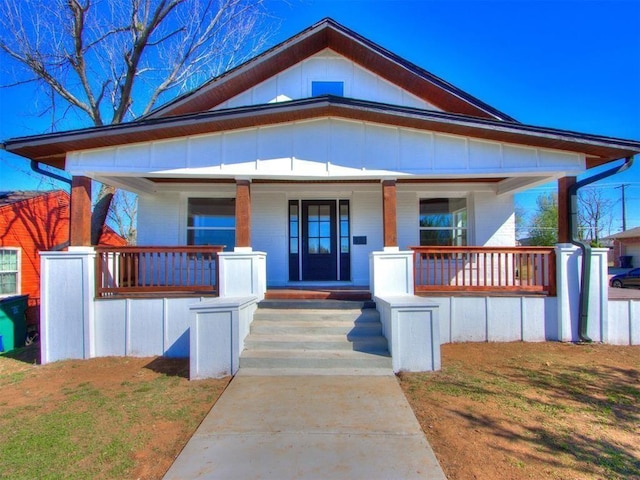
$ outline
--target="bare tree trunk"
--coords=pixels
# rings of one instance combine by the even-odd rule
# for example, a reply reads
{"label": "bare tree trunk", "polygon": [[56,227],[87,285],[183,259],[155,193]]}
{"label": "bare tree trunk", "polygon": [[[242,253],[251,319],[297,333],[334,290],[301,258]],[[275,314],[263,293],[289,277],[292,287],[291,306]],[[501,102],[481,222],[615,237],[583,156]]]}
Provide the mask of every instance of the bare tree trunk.
{"label": "bare tree trunk", "polygon": [[91,241],[92,245],[99,245],[100,240],[106,219],[108,215],[112,200],[116,190],[113,186],[102,184],[99,192],[97,201],[92,212],[91,225]]}

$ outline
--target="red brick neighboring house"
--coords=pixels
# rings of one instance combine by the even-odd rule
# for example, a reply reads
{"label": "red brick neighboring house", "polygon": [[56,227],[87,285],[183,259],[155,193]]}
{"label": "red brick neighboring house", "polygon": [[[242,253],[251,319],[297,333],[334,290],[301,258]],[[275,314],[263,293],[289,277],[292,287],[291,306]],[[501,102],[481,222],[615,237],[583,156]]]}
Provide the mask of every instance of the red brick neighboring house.
{"label": "red brick neighboring house", "polygon": [[[70,198],[67,192],[59,190],[45,192],[31,191],[0,192],[0,298],[18,295],[29,295],[27,314],[27,324],[38,324],[40,299],[40,264],[39,251],[64,250],[69,244],[69,213]],[[100,241],[100,245],[121,246],[126,245],[126,240],[106,226]]]}

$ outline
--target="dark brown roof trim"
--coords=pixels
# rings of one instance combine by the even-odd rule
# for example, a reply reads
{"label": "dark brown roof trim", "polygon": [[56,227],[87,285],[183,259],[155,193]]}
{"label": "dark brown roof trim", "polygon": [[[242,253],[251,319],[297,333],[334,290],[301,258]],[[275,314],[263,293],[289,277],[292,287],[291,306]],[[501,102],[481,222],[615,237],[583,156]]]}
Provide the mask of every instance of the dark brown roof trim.
{"label": "dark brown roof trim", "polygon": [[380,46],[329,18],[325,18],[321,21],[248,61],[209,81],[200,87],[177,98],[149,113],[145,118],[157,118],[172,115],[181,115],[211,109],[227,100],[326,48],[331,49],[388,80],[406,90],[446,111],[510,121],[515,121],[513,118],[483,102],[442,79]]}
{"label": "dark brown roof trim", "polygon": [[502,142],[584,153],[590,162],[589,167],[640,153],[640,142],[562,130],[467,116],[330,96],[214,111],[175,117],[142,120],[126,124],[104,126],[7,140],[3,146],[7,151],[55,166],[51,161],[63,162],[67,152],[173,138],[291,122],[320,117],[335,117],[452,134]]}

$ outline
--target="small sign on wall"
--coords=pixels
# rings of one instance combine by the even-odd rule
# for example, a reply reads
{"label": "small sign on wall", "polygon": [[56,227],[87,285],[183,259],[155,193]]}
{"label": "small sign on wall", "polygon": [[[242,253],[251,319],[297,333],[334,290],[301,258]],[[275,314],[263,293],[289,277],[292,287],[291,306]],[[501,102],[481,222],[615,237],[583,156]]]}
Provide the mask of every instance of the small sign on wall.
{"label": "small sign on wall", "polygon": [[367,237],[365,236],[354,236],[353,239],[353,244],[356,245],[366,245],[367,243]]}

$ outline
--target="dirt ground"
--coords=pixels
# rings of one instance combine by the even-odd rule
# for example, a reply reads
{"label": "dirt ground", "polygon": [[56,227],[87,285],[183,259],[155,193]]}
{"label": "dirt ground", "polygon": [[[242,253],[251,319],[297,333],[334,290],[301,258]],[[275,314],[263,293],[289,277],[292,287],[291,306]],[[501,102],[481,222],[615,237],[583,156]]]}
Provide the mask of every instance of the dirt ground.
{"label": "dirt ground", "polygon": [[451,344],[442,346],[443,371],[430,374],[405,374],[400,376],[400,382],[449,480],[492,479],[640,479],[640,347],[623,347],[550,343],[484,343],[480,344]]}
{"label": "dirt ground", "polygon": [[[435,373],[400,375],[399,380],[449,480],[488,479],[640,479],[640,347],[616,347],[597,345],[484,343],[443,345],[442,350],[443,369]],[[228,379],[188,382],[188,361],[151,358],[104,358],[85,361],[66,361],[44,366],[33,366],[33,350],[16,359],[0,357],[0,410],[5,412],[28,412],[28,417],[17,419],[22,427],[65,405],[71,411],[95,408],[109,413],[93,415],[100,438],[132,436],[125,450],[132,460],[118,473],[101,470],[88,473],[76,472],[70,478],[117,478],[160,479],[228,383]],[[97,448],[93,440],[87,440],[85,456]],[[118,447],[115,456],[123,456],[123,447]],[[30,455],[31,468],[35,468],[36,458]],[[17,474],[11,478],[38,478]],[[4,426],[8,431],[16,427]]]}

